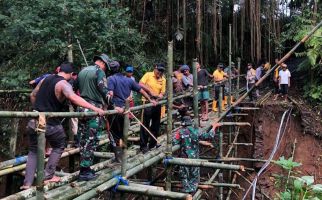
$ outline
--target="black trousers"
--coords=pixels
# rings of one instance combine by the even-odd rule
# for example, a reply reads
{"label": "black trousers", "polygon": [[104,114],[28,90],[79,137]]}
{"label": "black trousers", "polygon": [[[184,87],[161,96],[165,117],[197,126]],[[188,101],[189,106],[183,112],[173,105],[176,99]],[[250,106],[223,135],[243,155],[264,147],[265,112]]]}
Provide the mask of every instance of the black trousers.
{"label": "black trousers", "polygon": [[[160,127],[161,109],[161,105],[157,105],[157,106],[144,109],[143,118],[143,123],[146,128],[149,129],[152,134],[156,137],[158,137]],[[147,147],[151,148],[155,147],[157,143],[143,127],[141,127],[140,134],[140,148],[142,149]]]}
{"label": "black trousers", "polygon": [[123,139],[124,120],[124,115],[122,114],[116,114],[114,115],[110,115],[108,118],[109,123],[110,127],[110,131],[115,142],[118,147],[120,143],[120,139]]}
{"label": "black trousers", "polygon": [[223,85],[219,86],[215,86],[215,100],[218,101],[219,97],[220,90],[222,90],[222,99],[224,99],[225,94],[224,96],[225,92],[225,86]]}
{"label": "black trousers", "polygon": [[[257,98],[255,94],[254,95],[254,90],[252,90],[248,95],[250,99],[250,101],[256,100]],[[248,83],[248,88],[251,89],[255,84],[256,83]]]}

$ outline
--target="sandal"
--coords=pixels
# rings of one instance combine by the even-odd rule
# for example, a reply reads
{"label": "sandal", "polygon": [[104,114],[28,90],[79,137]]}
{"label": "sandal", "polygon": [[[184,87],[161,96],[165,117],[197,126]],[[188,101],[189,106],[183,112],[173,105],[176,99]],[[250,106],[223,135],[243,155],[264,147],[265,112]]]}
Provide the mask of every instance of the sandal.
{"label": "sandal", "polygon": [[33,186],[24,185],[20,187],[20,190],[26,190],[31,188]]}
{"label": "sandal", "polygon": [[61,178],[57,176],[54,176],[50,179],[48,179],[44,181],[44,184],[47,184],[52,182],[55,183],[60,182]]}

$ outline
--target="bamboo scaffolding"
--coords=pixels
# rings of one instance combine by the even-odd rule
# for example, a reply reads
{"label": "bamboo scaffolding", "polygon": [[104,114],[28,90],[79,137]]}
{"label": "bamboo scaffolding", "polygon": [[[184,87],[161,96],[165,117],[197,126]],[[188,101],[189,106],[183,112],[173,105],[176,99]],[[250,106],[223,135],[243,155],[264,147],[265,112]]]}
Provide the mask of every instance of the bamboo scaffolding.
{"label": "bamboo scaffolding", "polygon": [[[82,200],[89,199],[94,197],[98,194],[112,187],[117,184],[118,180],[112,176],[111,175],[107,181],[104,181],[99,185],[97,187],[96,183],[94,187],[91,187],[94,189],[89,190],[76,198],[74,199],[77,200]],[[165,153],[162,152],[164,151],[154,151],[157,152],[151,159],[147,159],[145,160],[140,164],[135,167],[131,168],[129,166],[129,170],[128,170],[125,178],[132,176],[142,170],[158,162],[165,157]],[[180,147],[177,145],[172,147],[172,151],[177,151]],[[74,192],[81,194],[83,192],[79,192],[84,188],[79,188]],[[113,175],[117,174],[115,170]]]}
{"label": "bamboo scaffolding", "polygon": [[[231,110],[231,109],[235,107],[245,99],[248,95],[251,92],[257,87],[268,77],[269,77],[272,72],[274,72],[274,70],[291,56],[300,45],[305,43],[322,25],[322,21],[320,21],[307,35],[303,37],[301,41],[296,44],[288,53],[284,55],[284,57],[279,60],[270,70],[265,73],[263,77],[258,80],[253,87],[248,90],[250,91],[245,92],[234,104],[221,115],[219,117],[216,121],[218,122],[228,114]],[[211,125],[207,127],[207,131],[209,131],[212,127]]]}

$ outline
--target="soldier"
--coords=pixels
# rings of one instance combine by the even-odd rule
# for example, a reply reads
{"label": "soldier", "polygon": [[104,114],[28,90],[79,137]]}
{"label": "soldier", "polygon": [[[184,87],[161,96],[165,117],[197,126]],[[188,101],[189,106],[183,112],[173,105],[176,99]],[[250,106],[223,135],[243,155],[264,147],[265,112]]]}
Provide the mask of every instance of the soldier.
{"label": "soldier", "polygon": [[[192,126],[192,121],[190,116],[184,116],[182,122],[183,128],[176,132],[173,138],[173,145],[178,145],[179,143],[181,150],[180,157],[184,158],[188,158],[199,159],[199,139],[206,140],[210,140],[214,141],[215,135],[215,129],[222,125],[219,123],[213,123],[213,129],[209,132],[204,133],[200,131]],[[179,175],[182,182],[183,188],[183,192],[188,193],[194,193],[197,189],[200,177],[200,171],[199,167],[194,167],[180,166],[179,171]],[[218,134],[218,130],[217,131]]]}
{"label": "soldier", "polygon": [[[106,107],[109,102],[110,96],[107,86],[106,71],[109,70],[111,61],[106,54],[101,54],[103,55],[93,57],[93,60],[95,64],[84,68],[79,72],[77,81],[76,86],[80,92],[80,96],[86,100],[93,105],[100,108]],[[80,141],[80,171],[79,180],[87,181],[95,178],[96,176],[94,172],[89,168],[93,163],[94,156],[94,152],[98,144],[98,135],[101,133],[104,122],[103,117],[93,117],[89,118],[81,119],[80,118],[79,123],[78,133]],[[78,112],[91,112],[91,110],[83,107],[78,107]],[[117,111],[122,112],[122,109]]]}

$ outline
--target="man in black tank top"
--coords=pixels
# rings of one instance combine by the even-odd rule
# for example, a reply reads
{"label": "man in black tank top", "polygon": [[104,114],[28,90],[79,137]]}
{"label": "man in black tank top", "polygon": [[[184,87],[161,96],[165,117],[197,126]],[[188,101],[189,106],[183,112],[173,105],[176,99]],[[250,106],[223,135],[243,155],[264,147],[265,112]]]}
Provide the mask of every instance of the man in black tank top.
{"label": "man in black tank top", "polygon": [[[51,75],[41,81],[31,93],[31,100],[34,110],[41,112],[62,112],[66,99],[69,99],[73,104],[90,109],[101,115],[105,114],[103,110],[92,105],[74,93],[71,85],[67,81],[72,77],[73,68],[71,63],[65,63],[61,65],[60,72],[55,75]],[[58,118],[49,118],[46,125],[46,131],[45,136],[47,141],[49,142],[53,149],[50,155],[45,171],[45,182],[58,182],[61,178],[54,176],[55,170],[65,146],[65,133],[60,121]],[[37,137],[35,129],[36,125],[36,121],[33,119],[28,122],[27,131],[30,137],[28,158],[27,163],[24,184],[20,189],[29,189],[33,183],[34,176],[37,164]]]}

